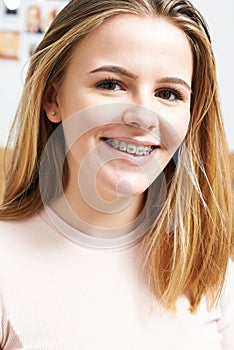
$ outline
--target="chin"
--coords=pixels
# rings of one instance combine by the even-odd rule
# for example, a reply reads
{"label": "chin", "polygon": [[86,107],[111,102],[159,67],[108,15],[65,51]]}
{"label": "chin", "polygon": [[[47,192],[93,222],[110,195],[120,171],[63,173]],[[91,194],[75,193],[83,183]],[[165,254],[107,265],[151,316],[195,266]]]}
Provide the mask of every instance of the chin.
{"label": "chin", "polygon": [[105,200],[111,201],[122,198],[126,198],[131,199],[132,197],[136,197],[144,193],[150,185],[147,180],[144,176],[139,176],[137,177],[132,176],[128,177],[123,177],[118,179],[118,181],[113,181],[113,179],[102,178],[102,183],[97,183],[97,190],[100,196]]}
{"label": "chin", "polygon": [[124,180],[123,180],[117,185],[116,190],[116,191],[120,197],[128,198],[132,197],[136,197],[142,194],[147,190],[148,186],[144,185],[146,186],[140,185],[140,186],[133,183],[129,183],[128,181]]}

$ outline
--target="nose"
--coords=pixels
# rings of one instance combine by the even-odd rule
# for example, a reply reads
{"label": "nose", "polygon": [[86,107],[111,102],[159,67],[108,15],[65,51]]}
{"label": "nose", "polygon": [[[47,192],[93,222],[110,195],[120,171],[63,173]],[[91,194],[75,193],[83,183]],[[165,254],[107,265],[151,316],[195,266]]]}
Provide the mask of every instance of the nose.
{"label": "nose", "polygon": [[155,112],[152,111],[141,106],[136,105],[130,108],[123,113],[122,121],[125,124],[139,127],[147,131],[154,131],[154,129],[158,129],[158,126],[159,122],[158,117]]}

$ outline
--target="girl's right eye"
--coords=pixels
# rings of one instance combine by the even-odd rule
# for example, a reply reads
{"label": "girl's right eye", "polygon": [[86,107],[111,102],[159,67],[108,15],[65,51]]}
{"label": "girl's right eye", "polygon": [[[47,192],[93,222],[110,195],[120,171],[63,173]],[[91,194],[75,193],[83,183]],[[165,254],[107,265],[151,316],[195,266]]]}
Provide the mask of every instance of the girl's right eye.
{"label": "girl's right eye", "polygon": [[97,88],[105,90],[116,91],[123,90],[122,86],[121,86],[120,82],[114,79],[106,79],[102,81],[96,85],[97,87]]}

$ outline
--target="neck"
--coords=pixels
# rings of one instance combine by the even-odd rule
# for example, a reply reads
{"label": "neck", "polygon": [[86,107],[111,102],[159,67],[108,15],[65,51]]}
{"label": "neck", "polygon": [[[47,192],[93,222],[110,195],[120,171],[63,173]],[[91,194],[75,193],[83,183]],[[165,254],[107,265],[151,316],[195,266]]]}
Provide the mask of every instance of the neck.
{"label": "neck", "polygon": [[110,229],[114,232],[112,237],[120,236],[129,232],[136,223],[136,219],[143,209],[146,195],[144,193],[136,197],[131,198],[130,200],[125,198],[118,198],[118,200],[110,202],[106,201],[95,202],[90,205],[87,200],[85,200],[79,191],[72,186],[68,186],[68,187],[63,195],[53,203],[52,208],[62,219],[72,226],[84,233],[103,237],[111,233],[107,230]]}

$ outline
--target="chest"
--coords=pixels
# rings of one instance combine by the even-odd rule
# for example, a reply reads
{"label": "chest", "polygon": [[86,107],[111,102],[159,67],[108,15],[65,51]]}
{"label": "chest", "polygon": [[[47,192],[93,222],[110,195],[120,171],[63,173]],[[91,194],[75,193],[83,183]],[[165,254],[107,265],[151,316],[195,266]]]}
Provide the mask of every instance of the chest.
{"label": "chest", "polygon": [[33,260],[22,259],[15,268],[10,268],[10,274],[5,275],[3,286],[3,296],[5,312],[5,321],[8,325],[8,345],[11,338],[18,342],[18,346],[7,345],[3,349],[25,349],[36,350],[54,349],[111,350],[140,350],[144,349],[151,350],[155,349],[172,350],[205,350],[209,348],[213,350],[221,350],[221,338],[218,332],[217,322],[220,316],[217,310],[209,313],[203,304],[197,315],[191,315],[188,310],[188,304],[186,300],[180,300],[177,316],[173,316],[160,312],[153,298],[137,273],[132,259],[119,258],[76,256],[65,257],[59,256],[52,258],[51,256]]}

